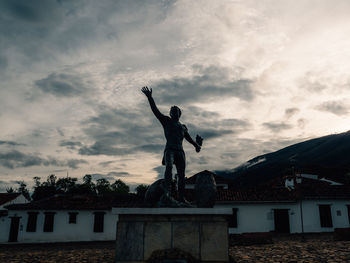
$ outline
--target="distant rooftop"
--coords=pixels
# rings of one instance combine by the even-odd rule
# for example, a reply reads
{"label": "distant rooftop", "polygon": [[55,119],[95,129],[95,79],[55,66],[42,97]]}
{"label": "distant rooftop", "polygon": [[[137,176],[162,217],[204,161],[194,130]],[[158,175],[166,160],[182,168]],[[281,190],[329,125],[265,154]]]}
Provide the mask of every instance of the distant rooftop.
{"label": "distant rooftop", "polygon": [[22,194],[18,193],[0,193],[0,206],[9,202],[15,199]]}

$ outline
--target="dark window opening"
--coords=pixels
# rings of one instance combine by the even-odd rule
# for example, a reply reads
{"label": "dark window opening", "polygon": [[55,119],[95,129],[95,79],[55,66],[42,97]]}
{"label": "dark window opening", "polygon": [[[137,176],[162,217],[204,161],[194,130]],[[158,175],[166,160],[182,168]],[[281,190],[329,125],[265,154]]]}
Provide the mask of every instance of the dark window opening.
{"label": "dark window opening", "polygon": [[231,228],[236,228],[238,227],[237,218],[237,210],[239,209],[235,208],[232,208],[232,216],[231,214],[228,218],[228,227]]}
{"label": "dark window opening", "polygon": [[290,209],[274,209],[274,218],[275,232],[278,233],[290,233],[289,211],[289,210]]}
{"label": "dark window opening", "polygon": [[349,224],[350,226],[350,205],[347,205],[348,218]]}
{"label": "dark window opening", "polygon": [[44,232],[53,232],[54,222],[54,217],[55,213],[53,212],[47,212],[45,213],[44,226]]}
{"label": "dark window opening", "polygon": [[94,215],[94,232],[103,232],[104,230],[104,216],[105,212],[95,212]]}
{"label": "dark window opening", "polygon": [[79,213],[75,212],[70,212],[69,215],[69,224],[76,224],[77,220],[77,214]]}
{"label": "dark window opening", "polygon": [[331,209],[330,205],[319,205],[320,223],[322,228],[323,227],[333,227],[331,211]]}
{"label": "dark window opening", "polygon": [[28,212],[28,219],[26,228],[26,232],[36,232],[37,219],[38,213],[39,212]]}

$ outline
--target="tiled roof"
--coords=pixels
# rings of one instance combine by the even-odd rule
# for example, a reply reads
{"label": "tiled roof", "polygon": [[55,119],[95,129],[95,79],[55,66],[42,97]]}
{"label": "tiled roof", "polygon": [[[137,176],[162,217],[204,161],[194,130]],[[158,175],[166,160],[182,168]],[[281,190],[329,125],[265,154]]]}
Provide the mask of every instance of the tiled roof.
{"label": "tiled roof", "polygon": [[[345,199],[350,200],[350,185],[332,185],[328,182],[303,178],[301,184],[296,184],[295,189],[287,189],[284,184],[286,178],[276,178],[271,181],[253,188],[245,189],[217,189],[216,198],[216,202],[294,202],[301,198],[304,199]],[[81,196],[57,195],[46,199],[24,204],[14,204],[6,207],[10,210],[100,210],[109,210],[113,207],[146,207],[146,204],[135,194],[127,195],[91,196],[79,195]],[[194,201],[194,189],[186,189],[185,195],[188,201]]]}
{"label": "tiled roof", "polygon": [[275,201],[279,202],[284,201],[295,201],[301,198],[304,199],[350,199],[350,185],[332,185],[328,182],[303,178],[301,184],[295,184],[294,189],[287,189],[284,184],[286,178],[276,178],[265,184],[252,188],[242,190],[232,189],[218,189],[216,198],[217,202],[246,202]]}
{"label": "tiled roof", "polygon": [[6,204],[7,203],[13,200],[22,194],[18,193],[0,193],[0,205]]}
{"label": "tiled roof", "polygon": [[231,180],[223,177],[221,176],[219,176],[214,173],[207,170],[205,170],[201,172],[194,175],[190,177],[185,179],[186,184],[195,184],[196,182],[197,176],[203,174],[209,174],[213,175],[214,178],[216,182],[216,184],[227,184],[231,183]]}
{"label": "tiled roof", "polygon": [[135,195],[130,195],[124,196],[114,195],[104,196],[70,195],[57,195],[44,199],[24,204],[15,204],[5,207],[10,210],[43,210],[41,209],[50,210],[109,210],[113,207],[131,207],[142,206],[143,202]]}

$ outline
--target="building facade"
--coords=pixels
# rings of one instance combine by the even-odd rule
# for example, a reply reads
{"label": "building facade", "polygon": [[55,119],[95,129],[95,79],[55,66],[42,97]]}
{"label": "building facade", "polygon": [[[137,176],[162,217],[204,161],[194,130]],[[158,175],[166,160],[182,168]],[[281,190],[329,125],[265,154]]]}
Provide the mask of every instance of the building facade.
{"label": "building facade", "polygon": [[[228,217],[229,226],[228,233],[237,234],[255,232],[294,233],[309,233],[332,232],[337,228],[350,228],[350,189],[349,185],[337,184],[329,181],[299,176],[286,182],[285,178],[276,179],[258,187],[241,190],[233,189],[221,181],[220,186],[217,190],[215,207],[232,208],[232,215]],[[115,240],[116,234],[118,215],[112,214],[112,207],[144,207],[142,202],[133,195],[126,196],[109,196],[105,197],[93,196],[73,196],[57,195],[44,200],[23,204],[13,204],[8,207],[8,215],[0,218],[1,222],[1,242],[58,242],[81,241]],[[186,189],[187,198],[193,201],[193,193],[194,189],[189,180]]]}

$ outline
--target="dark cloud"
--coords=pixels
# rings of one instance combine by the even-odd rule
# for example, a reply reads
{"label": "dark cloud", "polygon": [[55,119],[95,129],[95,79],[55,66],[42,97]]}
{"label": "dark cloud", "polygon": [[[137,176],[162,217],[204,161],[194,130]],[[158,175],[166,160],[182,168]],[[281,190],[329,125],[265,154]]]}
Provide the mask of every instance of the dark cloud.
{"label": "dark cloud", "polygon": [[27,154],[14,150],[13,151],[2,153],[0,153],[0,165],[7,168],[13,169],[19,167],[25,167],[42,165],[44,161],[44,159],[32,154]]}
{"label": "dark cloud", "polygon": [[12,149],[12,151],[0,153],[0,165],[7,168],[11,169],[23,167],[40,166],[60,166],[64,167],[66,166],[74,169],[78,168],[78,164],[85,164],[89,162],[81,159],[75,159],[59,160],[53,157],[43,158],[35,154],[25,153],[20,152]]}
{"label": "dark cloud", "polygon": [[71,168],[74,169],[75,169],[79,168],[79,164],[87,164],[89,163],[85,160],[81,159],[68,159],[70,160],[66,160],[66,165]]}
{"label": "dark cloud", "polygon": [[339,116],[346,115],[349,113],[349,107],[346,105],[341,101],[328,101],[316,106],[316,109],[320,111],[324,111],[332,113]]}
{"label": "dark cloud", "polygon": [[99,165],[103,167],[107,167],[111,164],[117,162],[115,161],[107,161],[103,162],[100,162]]}
{"label": "dark cloud", "polygon": [[51,94],[58,97],[70,97],[79,96],[90,92],[90,88],[88,86],[85,82],[86,82],[81,76],[69,74],[61,73],[51,73],[49,76],[43,79],[35,81],[35,85],[43,92],[46,93]]}
{"label": "dark cloud", "polygon": [[[82,122],[83,125],[87,127],[82,130],[88,137],[95,142],[90,145],[82,145],[77,152],[82,155],[102,155],[117,156],[131,154],[137,152],[162,153],[165,143],[162,127],[158,121],[153,115],[151,110],[145,115],[144,110],[136,108],[130,109],[116,109],[103,106],[99,109],[100,113]],[[246,120],[236,119],[232,118],[228,119],[221,119],[218,113],[204,110],[198,107],[191,106],[183,108],[183,114],[186,114],[185,122],[189,120],[190,123],[185,123],[194,139],[196,134],[200,135],[206,140],[216,138],[230,134],[238,134],[250,128],[250,123]],[[77,144],[64,141],[65,146],[77,146]],[[149,108],[148,104],[143,106]]]}
{"label": "dark cloud", "polygon": [[107,143],[103,141],[99,141],[90,146],[84,146],[79,149],[78,153],[81,155],[108,155],[112,156],[117,155],[117,156],[124,155],[132,153],[132,150],[129,148],[122,148],[114,146],[112,146]]}
{"label": "dark cloud", "polygon": [[26,144],[14,142],[15,141],[4,141],[0,140],[0,145],[4,145],[15,146],[26,146]]}
{"label": "dark cloud", "polygon": [[103,178],[112,182],[113,182],[119,178],[120,177],[133,177],[135,176],[127,172],[121,172],[111,171],[113,172],[109,172],[106,174],[99,173],[93,174],[92,175],[93,179],[98,180],[96,179],[101,179]]}
{"label": "dark cloud", "polygon": [[146,117],[142,111],[143,110],[133,109],[117,109],[106,107],[102,107],[97,115],[86,120],[82,124],[87,127],[83,129],[84,133],[95,142],[91,145],[85,145],[81,147],[78,152],[82,155],[104,155],[117,156],[130,154],[139,151],[152,153],[162,151],[163,147],[162,133],[162,129],[157,119],[153,117],[151,111]]}
{"label": "dark cloud", "polygon": [[81,147],[82,145],[82,143],[81,142],[73,141],[72,141],[63,140],[59,142],[59,146],[65,147],[71,150],[74,150],[78,148],[76,147]]}
{"label": "dark cloud", "polygon": [[287,119],[291,117],[300,111],[298,108],[292,107],[294,108],[287,108],[285,111],[285,115]]}
{"label": "dark cloud", "polygon": [[292,126],[283,122],[266,122],[262,124],[265,128],[267,128],[271,131],[277,133],[283,130],[290,129],[292,128]]}
{"label": "dark cloud", "polygon": [[26,22],[31,22],[33,23],[50,21],[50,19],[54,19],[58,14],[60,7],[59,1],[52,0],[48,0],[44,1],[38,0],[25,1],[21,0],[4,0],[1,4],[4,14],[7,10],[7,14],[17,19],[23,20]]}
{"label": "dark cloud", "polygon": [[224,130],[212,128],[202,128],[191,125],[188,126],[192,134],[193,139],[194,139],[194,135],[197,134],[204,138],[203,139],[207,140],[220,137],[224,135],[231,134],[235,133],[231,130]]}
{"label": "dark cloud", "polygon": [[189,103],[221,100],[224,98],[230,98],[235,97],[245,101],[251,101],[254,96],[252,86],[253,80],[236,78],[230,76],[230,71],[226,68],[222,68],[213,66],[205,68],[198,66],[196,68],[197,74],[192,77],[187,78],[181,77],[177,77],[166,80],[166,79],[160,81],[154,85],[154,94],[155,98],[158,102],[176,105],[180,104],[184,105]]}

